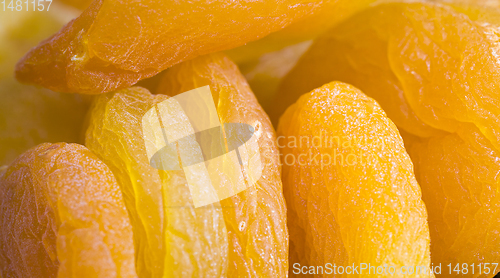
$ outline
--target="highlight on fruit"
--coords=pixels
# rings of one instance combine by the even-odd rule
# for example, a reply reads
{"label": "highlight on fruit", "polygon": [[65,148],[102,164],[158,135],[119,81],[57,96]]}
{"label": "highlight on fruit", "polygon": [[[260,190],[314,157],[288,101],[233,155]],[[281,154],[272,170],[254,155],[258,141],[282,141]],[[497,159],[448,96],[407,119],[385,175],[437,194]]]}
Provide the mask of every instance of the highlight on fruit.
{"label": "highlight on fruit", "polygon": [[0,278],[131,277],[150,278],[189,277],[500,277],[500,0],[367,0],[199,1],[146,0],[136,1],[99,0],[26,1],[4,0],[0,6]]}
{"label": "highlight on fruit", "polygon": [[209,86],[203,86],[167,99],[149,110],[142,118],[142,130],[143,138],[150,163],[153,168],[161,170],[181,170],[180,164],[185,175],[195,208],[201,207],[233,196],[251,186],[259,179],[262,173],[262,167],[259,153],[255,151],[254,156],[246,150],[253,150],[259,148],[253,126],[243,123],[226,123],[221,126],[212,98]]}

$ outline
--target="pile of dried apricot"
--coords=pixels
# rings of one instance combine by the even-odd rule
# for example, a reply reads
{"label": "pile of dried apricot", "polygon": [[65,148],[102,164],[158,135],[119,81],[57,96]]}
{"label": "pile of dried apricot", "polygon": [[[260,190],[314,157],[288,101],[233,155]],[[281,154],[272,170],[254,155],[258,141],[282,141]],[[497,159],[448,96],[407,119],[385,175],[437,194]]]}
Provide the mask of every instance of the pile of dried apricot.
{"label": "pile of dried apricot", "polygon": [[300,276],[327,277],[493,277],[500,272],[500,15],[499,1],[453,0],[201,1],[152,0],[129,2],[113,0],[67,1],[43,11],[31,11],[5,6],[0,21],[0,277],[277,277]]}

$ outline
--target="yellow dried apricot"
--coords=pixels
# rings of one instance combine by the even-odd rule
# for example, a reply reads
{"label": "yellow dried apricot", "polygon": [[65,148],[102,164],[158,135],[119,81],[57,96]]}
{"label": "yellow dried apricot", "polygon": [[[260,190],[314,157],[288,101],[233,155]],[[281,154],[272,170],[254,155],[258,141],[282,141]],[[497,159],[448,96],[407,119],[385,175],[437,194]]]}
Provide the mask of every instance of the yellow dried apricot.
{"label": "yellow dried apricot", "polygon": [[[288,224],[290,236],[290,274],[305,273],[301,266],[322,266],[324,271],[327,264],[338,267],[338,271],[319,273],[318,277],[333,277],[346,275],[346,267],[358,266],[359,276],[390,277],[401,275],[398,271],[404,266],[424,266],[420,273],[415,273],[413,277],[435,277],[430,273],[429,234],[426,209],[421,198],[421,192],[414,175],[412,163],[404,148],[403,142],[396,127],[389,119],[377,103],[352,86],[338,82],[331,82],[304,95],[286,111],[280,121],[278,132],[278,142],[282,151],[284,192],[288,207]],[[376,272],[367,268],[360,270],[363,264],[373,266],[393,266],[392,270]],[[314,274],[310,271],[308,267],[306,273]]]}
{"label": "yellow dried apricot", "polygon": [[126,206],[129,212],[134,232],[134,242],[136,253],[136,264],[137,272],[140,277],[153,277],[212,276],[217,277],[225,275],[227,267],[227,232],[220,206],[214,204],[200,208],[194,208],[186,180],[182,171],[160,171],[150,165],[143,139],[142,119],[145,113],[167,97],[162,95],[154,96],[143,88],[134,87],[108,94],[104,94],[96,98],[91,109],[88,129],[86,133],[86,146],[107,163],[117,178],[123,193]]}
{"label": "yellow dried apricot", "polygon": [[221,123],[243,123],[253,126],[258,137],[258,150],[262,166],[262,175],[255,185],[236,195],[221,201],[228,234],[229,254],[228,277],[285,277],[288,269],[288,235],[286,227],[286,213],[282,190],[278,151],[275,142],[275,132],[268,117],[260,106],[244,77],[240,73],[236,65],[226,56],[219,54],[212,54],[184,62],[166,71],[156,92],[173,96],[206,85],[210,86],[217,112]]}
{"label": "yellow dried apricot", "polygon": [[61,143],[53,144],[45,143],[27,151],[8,167],[3,169],[0,181],[0,197],[2,201],[0,208],[0,277],[137,277],[134,266],[134,252],[131,226],[118,184],[108,167],[86,148],[80,145]]}
{"label": "yellow dried apricot", "polygon": [[86,145],[105,161],[116,175],[124,193],[126,205],[131,215],[136,247],[137,271],[141,277],[218,276],[237,277],[283,277],[287,270],[287,236],[284,201],[282,195],[276,146],[272,145],[274,133],[268,118],[258,104],[244,79],[230,60],[222,56],[206,56],[179,65],[165,72],[159,91],[172,96],[202,85],[211,86],[221,123],[246,123],[256,126],[261,138],[258,142],[263,164],[262,177],[255,185],[232,197],[206,206],[196,208],[193,204],[192,197],[185,173],[179,170],[164,171],[155,169],[151,166],[144,143],[142,120],[144,115],[152,109],[158,109],[168,97],[164,95],[152,95],[144,89],[136,87],[97,97],[93,105],[86,137]]}

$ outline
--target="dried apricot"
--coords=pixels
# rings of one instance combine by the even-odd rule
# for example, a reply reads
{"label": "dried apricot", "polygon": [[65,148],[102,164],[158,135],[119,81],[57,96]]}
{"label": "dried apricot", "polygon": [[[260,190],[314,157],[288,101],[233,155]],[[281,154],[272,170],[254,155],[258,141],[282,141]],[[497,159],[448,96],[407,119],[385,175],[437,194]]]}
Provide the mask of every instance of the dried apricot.
{"label": "dried apricot", "polygon": [[123,193],[125,202],[130,215],[134,233],[137,274],[142,277],[222,276],[226,273],[227,248],[227,234],[221,209],[215,204],[197,209],[193,207],[185,177],[182,171],[160,171],[151,167],[144,144],[142,130],[142,118],[153,106],[168,97],[160,95],[156,96],[141,88],[134,87],[103,95],[96,98],[91,109],[88,129],[86,133],[86,145],[107,163],[117,178]]}
{"label": "dried apricot", "polygon": [[[500,68],[497,52],[498,47],[497,22],[484,22],[488,17],[482,17],[470,10],[461,8],[466,14],[446,6],[422,3],[400,4],[380,5],[359,14],[326,33],[315,42],[285,79],[279,93],[284,107],[309,90],[332,80],[338,80],[350,83],[358,87],[369,96],[376,99],[402,132],[415,166],[417,180],[422,188],[423,198],[428,210],[431,239],[431,252],[434,265],[496,263],[500,261],[500,225],[497,215],[500,211],[499,182],[496,172],[500,164],[500,97],[499,92]],[[488,276],[483,270],[482,276]]]}
{"label": "dried apricot", "polygon": [[[408,151],[414,163],[416,176],[422,186],[423,198],[429,211],[429,224],[431,231],[431,253],[434,265],[441,264],[447,266],[451,264],[453,270],[449,276],[460,276],[464,274],[461,269],[457,272],[455,268],[458,264],[469,264],[466,271],[472,272],[470,265],[475,264],[474,277],[492,277],[500,271],[494,264],[500,261],[498,250],[500,243],[499,229],[500,221],[497,216],[500,211],[500,196],[498,188],[498,178],[496,174],[500,169],[500,151],[494,147],[476,127],[472,125],[456,132],[413,141],[408,144]],[[488,265],[492,267],[488,271],[483,267]]]}
{"label": "dried apricot", "polygon": [[[304,95],[286,111],[281,119],[278,130],[278,142],[282,151],[284,192],[288,207],[288,224],[290,235],[290,274],[304,273],[299,266],[325,266],[329,263],[338,267],[369,265],[377,267],[387,265],[397,269],[403,266],[425,266],[421,273],[414,273],[415,277],[435,277],[430,273],[429,234],[426,209],[421,198],[421,192],[414,175],[412,163],[404,148],[403,142],[396,127],[387,117],[377,103],[352,86],[338,82],[331,82]],[[392,277],[391,271],[376,273],[378,277]],[[340,270],[329,275],[316,275],[333,277],[344,273]],[[370,276],[366,268],[358,276]],[[307,274],[313,274],[308,268]]]}
{"label": "dried apricot", "polygon": [[204,54],[236,47],[280,29],[313,13],[326,6],[324,1],[309,1],[297,0],[256,2],[220,1],[216,2],[194,1],[167,1],[153,0],[133,2],[95,0],[80,16],[61,29],[58,33],[43,42],[27,54],[19,63],[16,69],[16,76],[20,81],[41,85],[56,91],[96,94],[127,87],[146,77],[150,77],[163,70],[182,61]]}
{"label": "dried apricot", "polygon": [[174,96],[201,86],[209,85],[211,89],[218,114],[221,123],[245,123],[253,126],[258,137],[258,149],[263,167],[261,177],[256,184],[236,195],[220,202],[222,206],[228,234],[229,254],[228,277],[285,277],[288,269],[288,234],[286,226],[286,213],[282,190],[278,151],[275,142],[275,132],[268,117],[260,106],[244,77],[240,73],[236,65],[226,56],[219,54],[214,54],[200,57],[190,61],[184,62],[166,71],[160,84],[157,92]]}
{"label": "dried apricot", "polygon": [[0,209],[0,277],[136,277],[134,266],[134,252],[131,226],[118,184],[108,167],[86,148],[80,145],[61,143],[53,144],[45,143],[27,151],[8,167],[3,170],[0,180],[0,195],[2,202]]}
{"label": "dried apricot", "polygon": [[143,141],[142,120],[143,116],[158,103],[166,99],[166,96],[153,96],[145,89],[134,87],[114,93],[103,95],[97,98],[91,110],[90,125],[87,131],[86,144],[107,162],[119,180],[132,221],[136,249],[137,271],[141,277],[165,277],[187,275],[192,276],[211,273],[215,276],[221,276],[226,272],[227,244],[227,234],[221,211],[217,204],[195,209],[191,203],[190,193],[184,174],[180,171],[163,172],[151,167]]}
{"label": "dried apricot", "polygon": [[179,276],[220,276],[281,277],[287,272],[287,235],[284,202],[281,191],[277,151],[272,143],[273,131],[268,119],[234,64],[228,58],[217,56],[208,56],[180,64],[164,74],[160,91],[173,96],[200,85],[211,85],[221,122],[242,122],[258,126],[261,137],[259,144],[264,166],[262,177],[256,185],[228,199],[199,208],[194,207],[184,171],[175,170],[161,171],[151,167],[144,144],[142,118],[149,110],[158,108],[168,97],[164,95],[151,95],[144,89],[136,87],[97,97],[91,110],[90,125],[87,131],[86,145],[109,164],[121,185],[134,227],[137,264],[137,271],[142,277]]}

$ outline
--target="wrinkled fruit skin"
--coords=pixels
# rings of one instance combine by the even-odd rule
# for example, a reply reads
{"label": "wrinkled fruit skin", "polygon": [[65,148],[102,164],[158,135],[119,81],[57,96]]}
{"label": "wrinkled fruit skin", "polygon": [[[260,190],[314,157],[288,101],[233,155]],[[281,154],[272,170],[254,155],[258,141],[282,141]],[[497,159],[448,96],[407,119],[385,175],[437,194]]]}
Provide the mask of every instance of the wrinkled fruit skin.
{"label": "wrinkled fruit skin", "polygon": [[163,95],[153,96],[145,89],[136,87],[102,95],[96,98],[91,109],[88,129],[86,133],[86,145],[107,164],[116,176],[121,188],[134,231],[134,240],[137,272],[140,277],[195,277],[205,275],[216,277],[225,276],[227,261],[227,233],[220,205],[216,204],[196,209],[192,205],[186,180],[182,171],[159,171],[150,166],[145,149],[141,126],[143,115],[156,104],[166,99]]}
{"label": "wrinkled fruit skin", "polygon": [[[352,86],[338,82],[331,82],[303,96],[285,112],[280,122],[278,132],[282,154],[284,191],[288,206],[288,223],[290,235],[290,274],[294,272],[293,264],[320,266],[329,263],[342,266],[366,264],[377,265],[391,265],[397,267],[409,265],[430,267],[429,238],[426,209],[422,200],[420,190],[413,173],[412,163],[404,148],[402,140],[395,125],[390,121],[377,103]],[[418,274],[413,277],[435,277],[428,272]],[[314,155],[318,154],[319,158],[308,159],[311,148]],[[388,273],[376,277],[394,277]],[[370,276],[366,270],[360,277]]]}
{"label": "wrinkled fruit skin", "polygon": [[61,29],[58,33],[44,41],[37,47],[29,52],[16,66],[16,76],[20,81],[44,86],[55,91],[97,94],[128,87],[141,79],[152,76],[164,69],[183,61],[205,54],[236,47],[265,36],[307,16],[326,6],[329,1],[314,1],[306,3],[300,0],[254,2],[240,1],[227,2],[185,1],[169,1],[153,0],[133,2],[95,0],[80,16]]}
{"label": "wrinkled fruit skin", "polygon": [[[421,265],[430,267],[429,236],[426,211],[420,196],[420,190],[413,174],[412,164],[404,149],[402,140],[396,128],[375,101],[367,97],[352,86],[337,82],[333,82],[302,96],[297,103],[290,107],[282,118],[278,131],[281,140],[285,195],[289,208],[289,224],[291,243],[290,264],[298,262],[302,265],[323,265],[328,262],[343,265],[366,263],[374,265]],[[322,158],[320,162],[306,159],[312,145],[303,145],[304,139],[316,140],[314,154],[319,153]],[[301,160],[291,164],[290,156]],[[428,273],[418,277],[430,277]]]}
{"label": "wrinkled fruit skin", "polygon": [[[434,265],[494,263],[500,263],[500,224],[498,216],[500,212],[499,178],[496,174],[500,165],[500,96],[499,92],[500,68],[496,55],[498,38],[493,13],[482,17],[472,9],[459,8],[469,14],[460,13],[448,7],[429,4],[415,3],[380,5],[357,15],[320,37],[303,56],[296,66],[285,78],[277,95],[284,100],[281,110],[305,92],[332,80],[338,80],[352,84],[379,102],[382,107],[402,132],[409,153],[415,165],[416,176],[422,189],[423,198],[429,212],[429,223],[431,235],[431,252]],[[492,277],[495,273],[479,275],[476,267],[475,277]],[[272,119],[276,120],[280,116],[278,111]],[[482,21],[488,18],[494,21],[487,23]]]}
{"label": "wrinkled fruit skin", "polygon": [[106,165],[87,149],[81,145],[61,143],[54,144],[44,143],[26,152],[0,173],[0,197],[2,201],[0,208],[0,277],[136,277],[134,265],[134,250],[132,242],[132,230],[119,187],[113,175]]}
{"label": "wrinkled fruit skin", "polygon": [[179,64],[166,72],[156,92],[173,96],[206,85],[210,86],[219,117],[221,123],[245,123],[253,126],[258,137],[258,144],[260,148],[260,156],[263,167],[262,176],[255,185],[236,195],[221,201],[228,233],[229,257],[228,277],[285,277],[288,269],[288,232],[286,226],[286,208],[282,193],[281,170],[279,163],[278,149],[275,144],[276,137],[275,132],[268,117],[259,104],[245,79],[241,74],[235,64],[228,58],[220,54],[213,54],[200,57],[196,59]]}
{"label": "wrinkled fruit skin", "polygon": [[134,230],[134,242],[136,251],[137,271],[140,277],[284,277],[288,268],[287,261],[287,237],[285,207],[281,186],[280,172],[276,147],[272,145],[274,134],[271,124],[235,65],[228,58],[221,56],[208,56],[181,64],[169,70],[161,80],[170,86],[160,85],[164,94],[174,95],[198,86],[211,85],[221,122],[241,122],[260,126],[261,136],[259,143],[262,162],[265,166],[262,177],[255,186],[223,201],[199,208],[193,206],[184,171],[160,171],[151,167],[145,149],[142,131],[142,118],[146,112],[169,97],[165,95],[151,95],[146,89],[134,87],[97,97],[91,109],[89,124],[86,135],[86,145],[110,166],[121,187]]}

